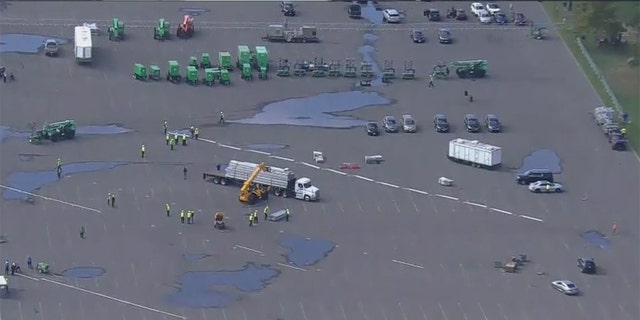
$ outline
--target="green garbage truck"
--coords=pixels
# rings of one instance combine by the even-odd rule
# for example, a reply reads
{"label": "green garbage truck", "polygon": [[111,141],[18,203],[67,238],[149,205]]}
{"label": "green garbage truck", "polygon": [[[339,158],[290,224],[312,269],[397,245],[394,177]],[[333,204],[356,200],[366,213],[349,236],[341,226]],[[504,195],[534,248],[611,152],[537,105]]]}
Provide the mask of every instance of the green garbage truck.
{"label": "green garbage truck", "polygon": [[186,69],[186,82],[191,85],[195,86],[197,85],[199,81],[198,76],[198,71],[196,67],[192,66],[188,66]]}
{"label": "green garbage truck", "polygon": [[239,45],[238,48],[236,63],[236,67],[238,68],[242,68],[243,64],[248,63],[250,63],[251,57],[251,53],[248,46],[244,45]]}
{"label": "green garbage truck", "polygon": [[267,76],[269,67],[269,63],[268,52],[265,46],[256,46],[254,51],[252,55],[251,66],[259,72],[259,79],[267,79]]}
{"label": "green garbage truck", "polygon": [[112,18],[112,24],[108,29],[108,39],[111,40],[115,41],[119,41],[124,39],[124,31],[125,27],[123,22],[116,18]]}
{"label": "green garbage truck", "polygon": [[219,52],[218,63],[218,68],[223,69],[229,71],[233,70],[233,66],[231,54],[228,52]]}
{"label": "green garbage truck", "polygon": [[211,68],[212,64],[211,63],[210,54],[208,53],[202,53],[201,58],[200,67],[203,69]]}
{"label": "green garbage truck", "polygon": [[155,65],[150,65],[149,68],[148,78],[155,81],[159,81],[161,78],[161,72],[159,66]]}
{"label": "green garbage truck", "polygon": [[216,74],[214,69],[212,68],[207,68],[204,70],[205,74],[204,78],[202,80],[203,83],[208,86],[213,86],[216,78]]}
{"label": "green garbage truck", "polygon": [[168,22],[164,19],[159,19],[157,25],[154,29],[154,39],[157,40],[162,40],[160,41],[166,40],[170,38],[170,23]]}
{"label": "green garbage truck", "polygon": [[181,82],[182,78],[181,74],[180,73],[180,66],[178,62],[174,60],[170,60],[172,61],[169,61],[169,69],[168,69],[166,77],[168,81],[175,83],[177,83]]}
{"label": "green garbage truck", "polygon": [[134,63],[133,78],[137,80],[143,81],[147,79],[147,70],[145,66],[139,63],[136,63],[135,65]]}

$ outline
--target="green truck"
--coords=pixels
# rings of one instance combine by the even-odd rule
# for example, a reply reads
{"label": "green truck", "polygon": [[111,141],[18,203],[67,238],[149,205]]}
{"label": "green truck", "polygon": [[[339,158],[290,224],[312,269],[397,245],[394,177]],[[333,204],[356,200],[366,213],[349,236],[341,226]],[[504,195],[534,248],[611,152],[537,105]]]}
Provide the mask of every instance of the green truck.
{"label": "green truck", "polygon": [[43,140],[48,140],[52,142],[57,142],[63,140],[70,140],[74,138],[76,133],[76,125],[74,120],[65,120],[61,121],[52,123],[45,123],[41,130],[34,130],[29,137],[29,142],[33,144],[40,144]]}
{"label": "green truck", "polygon": [[147,71],[146,67],[143,65],[139,63],[136,63],[135,65],[134,63],[133,78],[137,80],[144,81],[148,78]]}
{"label": "green truck", "polygon": [[169,61],[169,69],[168,69],[166,77],[168,81],[175,83],[177,83],[181,82],[182,78],[181,74],[180,73],[180,66],[178,62],[174,60],[170,60],[172,61]]}
{"label": "green truck", "polygon": [[124,23],[118,19],[113,17],[112,21],[112,25],[108,28],[108,39],[111,40],[115,41],[119,41],[124,39],[124,29],[125,31]]}
{"label": "green truck", "polygon": [[258,71],[260,79],[267,79],[267,76],[269,67],[269,63],[268,52],[265,46],[256,46],[254,51],[251,57],[251,63],[252,67]]}
{"label": "green truck", "polygon": [[163,41],[164,40],[168,40],[170,37],[170,23],[168,22],[164,19],[159,19],[157,25],[154,29],[154,39]]}
{"label": "green truck", "polygon": [[218,68],[221,69],[229,71],[233,70],[233,66],[232,57],[230,53],[228,52],[219,52],[218,59]]}
{"label": "green truck", "polygon": [[252,62],[251,61],[251,53],[249,47],[245,45],[239,45],[238,48],[236,63],[236,67],[238,68],[242,68],[243,64]]}

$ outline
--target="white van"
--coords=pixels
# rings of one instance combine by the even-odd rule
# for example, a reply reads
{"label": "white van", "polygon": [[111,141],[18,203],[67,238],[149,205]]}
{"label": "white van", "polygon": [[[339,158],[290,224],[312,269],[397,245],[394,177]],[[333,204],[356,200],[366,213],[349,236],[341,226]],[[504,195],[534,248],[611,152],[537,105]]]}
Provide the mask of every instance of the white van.
{"label": "white van", "polygon": [[402,123],[403,131],[406,132],[411,133],[415,133],[417,130],[417,126],[413,118],[410,114],[405,114],[403,115],[402,116]]}

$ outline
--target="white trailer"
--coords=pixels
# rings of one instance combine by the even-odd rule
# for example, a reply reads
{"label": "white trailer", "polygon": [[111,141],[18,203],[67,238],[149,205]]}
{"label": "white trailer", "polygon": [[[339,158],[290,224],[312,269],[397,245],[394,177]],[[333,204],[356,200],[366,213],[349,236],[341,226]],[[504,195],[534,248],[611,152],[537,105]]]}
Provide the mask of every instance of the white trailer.
{"label": "white trailer", "polygon": [[91,29],[86,26],[75,26],[74,48],[74,52],[77,63],[90,63],[92,59],[92,40]]}
{"label": "white trailer", "polygon": [[459,138],[450,141],[449,144],[448,158],[452,161],[476,167],[488,169],[497,169],[501,164],[501,148],[496,146],[485,144],[475,140],[470,140]]}

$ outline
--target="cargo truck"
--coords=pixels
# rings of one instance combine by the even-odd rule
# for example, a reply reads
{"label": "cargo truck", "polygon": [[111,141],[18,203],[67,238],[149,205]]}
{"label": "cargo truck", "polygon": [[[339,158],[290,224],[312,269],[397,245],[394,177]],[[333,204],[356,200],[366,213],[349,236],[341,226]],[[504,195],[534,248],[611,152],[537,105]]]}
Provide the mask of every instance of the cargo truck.
{"label": "cargo truck", "polygon": [[77,63],[90,63],[92,59],[92,43],[91,28],[84,26],[75,26],[74,47],[74,52]]}
{"label": "cargo truck", "polygon": [[450,141],[449,144],[448,158],[452,161],[476,167],[488,169],[497,169],[501,164],[501,148],[496,146],[485,144],[475,140],[470,140],[459,138]]}
{"label": "cargo truck", "polygon": [[[318,201],[320,197],[319,189],[311,184],[311,180],[305,177],[297,178],[294,172],[286,168],[281,168],[248,162],[232,160],[225,166],[219,166],[204,173],[203,180],[211,180],[213,183],[223,185],[242,185],[244,189],[252,184],[256,188],[265,188],[265,197],[269,192],[277,196],[290,197],[307,201]],[[243,193],[241,192],[240,200],[251,204],[255,203],[258,199],[261,192],[252,193],[248,200],[245,201]]]}
{"label": "cargo truck", "polygon": [[267,35],[261,39],[273,42],[295,42],[299,43],[314,42],[319,42],[319,39],[317,35],[317,27],[313,26],[303,26],[290,28],[286,23],[283,25],[269,25],[267,31]]}

